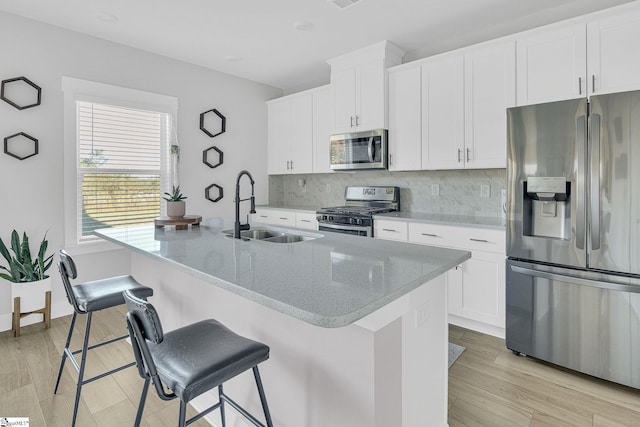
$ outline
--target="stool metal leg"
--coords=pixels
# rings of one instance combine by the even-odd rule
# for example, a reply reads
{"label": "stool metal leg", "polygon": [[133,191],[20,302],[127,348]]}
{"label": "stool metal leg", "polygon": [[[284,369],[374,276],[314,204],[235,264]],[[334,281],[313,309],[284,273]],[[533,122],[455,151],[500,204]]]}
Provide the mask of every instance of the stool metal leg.
{"label": "stool metal leg", "polygon": [[77,315],[78,314],[74,311],[71,321],[64,349],[62,353],[61,361],[58,373],[54,390],[54,394],[56,394],[61,378],[61,377],[67,356],[67,352],[69,348],[72,336]]}
{"label": "stool metal leg", "polygon": [[139,427],[141,422],[144,408],[148,391],[150,384],[150,378],[146,378],[143,387],[136,416],[135,422],[134,423],[134,427]]}
{"label": "stool metal leg", "polygon": [[185,427],[186,425],[186,402],[180,400],[179,417],[178,423],[178,427]]}
{"label": "stool metal leg", "polygon": [[273,425],[269,409],[267,403],[266,398],[263,387],[258,368],[257,366],[253,366],[253,371],[261,402],[265,416],[268,427],[273,427]]}
{"label": "stool metal leg", "polygon": [[75,425],[81,394],[81,390],[84,383],[84,370],[85,370],[90,331],[92,316],[92,311],[87,314],[85,333],[82,350],[82,354],[81,361],[78,373],[78,377],[72,422],[71,426],[74,427]]}
{"label": "stool metal leg", "polygon": [[225,411],[223,393],[223,386],[221,383],[218,387],[219,394],[220,412],[222,427],[226,427],[225,415]]}

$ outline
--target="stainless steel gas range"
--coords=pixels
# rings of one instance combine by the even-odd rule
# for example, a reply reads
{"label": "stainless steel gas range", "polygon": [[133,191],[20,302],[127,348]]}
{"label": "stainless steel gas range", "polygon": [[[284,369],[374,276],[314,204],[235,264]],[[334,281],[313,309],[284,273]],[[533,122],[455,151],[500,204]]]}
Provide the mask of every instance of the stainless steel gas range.
{"label": "stainless steel gas range", "polygon": [[350,186],[345,188],[345,206],[321,208],[316,213],[320,231],[329,231],[362,236],[373,237],[373,215],[400,210],[400,192],[399,187],[364,186]]}

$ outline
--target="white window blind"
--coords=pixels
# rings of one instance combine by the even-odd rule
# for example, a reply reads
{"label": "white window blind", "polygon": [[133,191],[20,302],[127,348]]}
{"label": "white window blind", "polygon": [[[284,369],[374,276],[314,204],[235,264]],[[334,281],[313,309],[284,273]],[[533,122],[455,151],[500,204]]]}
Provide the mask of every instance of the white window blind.
{"label": "white window blind", "polygon": [[161,112],[146,111],[111,105],[77,101],[77,139],[78,143],[77,186],[78,196],[77,201],[78,235],[81,241],[91,237],[94,230],[106,227],[118,227],[152,222],[155,217],[161,216],[161,194],[168,189],[168,151],[170,132],[170,114]]}

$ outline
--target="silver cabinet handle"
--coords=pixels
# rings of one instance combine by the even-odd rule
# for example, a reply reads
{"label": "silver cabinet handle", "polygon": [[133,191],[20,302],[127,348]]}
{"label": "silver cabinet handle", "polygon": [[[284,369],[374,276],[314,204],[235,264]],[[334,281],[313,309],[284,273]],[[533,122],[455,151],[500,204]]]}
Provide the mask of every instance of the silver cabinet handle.
{"label": "silver cabinet handle", "polygon": [[355,117],[355,123],[356,127],[359,126],[359,117],[357,114]]}
{"label": "silver cabinet handle", "polygon": [[259,215],[260,218],[266,218],[269,216],[265,215]]}
{"label": "silver cabinet handle", "polygon": [[399,231],[392,229],[388,229],[384,228],[381,230],[389,232],[396,232],[396,233]]}
{"label": "silver cabinet handle", "polygon": [[467,163],[470,162],[470,149],[468,148],[466,148],[466,161]]}
{"label": "silver cabinet handle", "polygon": [[457,160],[459,164],[461,161],[461,154],[462,150],[459,148],[458,147],[457,154],[458,152],[458,156]]}
{"label": "silver cabinet handle", "polygon": [[489,243],[489,241],[487,240],[481,239],[477,239],[471,238],[468,240],[472,241],[484,243]]}
{"label": "silver cabinet handle", "polygon": [[350,116],[350,127],[354,127],[353,120],[354,117],[352,116]]}
{"label": "silver cabinet handle", "polygon": [[435,234],[425,233],[421,233],[421,235],[431,237],[437,237],[439,236]]}
{"label": "silver cabinet handle", "polygon": [[596,77],[595,75],[596,74],[592,75],[592,93],[595,93],[595,85]]}
{"label": "silver cabinet handle", "polygon": [[390,152],[389,157],[389,163],[390,165],[393,164],[393,156]]}
{"label": "silver cabinet handle", "polygon": [[294,163],[292,159],[291,164],[291,170],[295,169],[294,168]]}
{"label": "silver cabinet handle", "polygon": [[581,96],[582,92],[582,78],[580,77],[578,79],[578,83],[579,93]]}
{"label": "silver cabinet handle", "polygon": [[312,222],[310,220],[302,219],[301,218],[300,222],[308,222],[306,223]]}
{"label": "silver cabinet handle", "polygon": [[290,161],[287,161],[287,170],[290,170]]}
{"label": "silver cabinet handle", "polygon": [[290,218],[285,217],[281,217],[278,219],[283,220],[287,220]]}

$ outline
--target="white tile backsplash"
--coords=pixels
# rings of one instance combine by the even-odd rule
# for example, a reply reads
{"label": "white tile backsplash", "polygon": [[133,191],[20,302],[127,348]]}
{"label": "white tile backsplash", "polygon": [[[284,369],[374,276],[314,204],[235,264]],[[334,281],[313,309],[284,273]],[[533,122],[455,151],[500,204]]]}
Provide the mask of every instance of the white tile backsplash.
{"label": "white tile backsplash", "polygon": [[[344,205],[344,190],[346,186],[361,185],[384,186],[398,186],[401,190],[401,211],[407,211],[454,215],[493,217],[501,217],[501,189],[506,188],[506,169],[486,169],[479,170],[421,171],[410,172],[364,171],[345,173],[299,175],[274,175],[269,177],[269,205],[304,206],[314,208],[340,205]],[[481,197],[481,186],[490,186],[489,197]],[[440,194],[434,195],[432,184],[437,184]],[[304,180],[304,186],[299,185],[300,179]]]}

